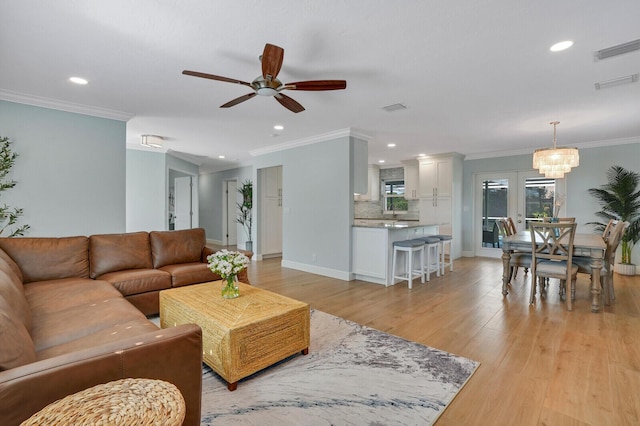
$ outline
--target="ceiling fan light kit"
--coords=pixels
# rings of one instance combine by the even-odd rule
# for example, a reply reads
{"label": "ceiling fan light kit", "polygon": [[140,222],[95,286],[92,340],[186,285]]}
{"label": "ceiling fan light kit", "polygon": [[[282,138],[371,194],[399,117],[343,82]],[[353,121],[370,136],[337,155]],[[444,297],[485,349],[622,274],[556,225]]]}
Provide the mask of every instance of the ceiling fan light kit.
{"label": "ceiling fan light kit", "polygon": [[572,168],[579,166],[579,153],[577,148],[573,147],[556,147],[556,127],[559,121],[554,121],[549,124],[554,126],[553,148],[547,148],[537,149],[533,155],[533,168],[538,169],[540,173],[545,175],[546,178],[563,178],[565,174],[570,172]]}
{"label": "ceiling fan light kit", "polygon": [[262,75],[256,78],[250,83],[243,81],[225,77],[193,71],[185,70],[182,73],[186,75],[249,86],[254,92],[239,97],[228,102],[220,106],[222,108],[228,108],[250,99],[256,95],[267,96],[272,96],[283,106],[293,112],[297,113],[305,110],[303,106],[293,99],[280,92],[284,90],[319,91],[334,90],[341,90],[346,88],[346,80],[324,80],[306,81],[283,84],[277,77],[282,66],[284,55],[284,50],[280,47],[267,43],[260,58],[262,65]]}

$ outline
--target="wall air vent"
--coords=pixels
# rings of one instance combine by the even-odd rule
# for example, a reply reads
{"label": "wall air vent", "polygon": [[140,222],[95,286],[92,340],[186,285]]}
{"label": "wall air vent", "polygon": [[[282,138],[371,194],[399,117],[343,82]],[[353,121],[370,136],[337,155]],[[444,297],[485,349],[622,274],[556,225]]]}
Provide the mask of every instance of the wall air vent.
{"label": "wall air vent", "polygon": [[388,112],[393,112],[395,111],[407,109],[408,108],[404,105],[400,103],[395,103],[397,104],[394,104],[382,107],[382,109]]}
{"label": "wall air vent", "polygon": [[607,48],[594,52],[594,61],[598,61],[604,59],[635,51],[640,50],[640,39],[636,40],[614,46]]}

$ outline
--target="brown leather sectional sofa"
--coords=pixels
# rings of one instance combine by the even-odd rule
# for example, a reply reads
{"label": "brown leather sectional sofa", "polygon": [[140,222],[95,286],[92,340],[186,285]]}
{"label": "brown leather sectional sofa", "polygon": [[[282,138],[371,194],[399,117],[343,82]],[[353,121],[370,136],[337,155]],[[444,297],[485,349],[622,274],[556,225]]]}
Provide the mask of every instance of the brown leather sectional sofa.
{"label": "brown leather sectional sofa", "polygon": [[[185,325],[161,330],[145,316],[159,312],[159,291],[174,287],[220,279],[207,268],[206,256],[213,252],[205,247],[206,240],[203,228],[181,231],[141,232],[133,233],[54,238],[0,238],[0,424],[17,425],[48,404],[65,396],[98,384],[128,377],[140,377],[161,379],[175,384],[184,396],[187,409],[185,425],[199,425],[202,375],[202,333],[198,325]],[[240,279],[248,283],[246,272]]]}

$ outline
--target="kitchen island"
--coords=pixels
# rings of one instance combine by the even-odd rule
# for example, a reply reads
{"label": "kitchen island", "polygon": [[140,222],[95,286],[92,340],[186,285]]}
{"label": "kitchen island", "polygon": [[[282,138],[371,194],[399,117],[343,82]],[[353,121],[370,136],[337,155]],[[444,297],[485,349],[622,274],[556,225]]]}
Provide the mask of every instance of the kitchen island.
{"label": "kitchen island", "polygon": [[[352,270],[355,279],[385,285],[394,285],[396,281],[393,278],[392,262],[393,258],[393,242],[437,234],[439,233],[439,225],[409,221],[405,222],[371,221],[357,221],[352,228],[353,251],[352,256],[353,261]],[[404,265],[402,254],[399,258],[399,271]]]}

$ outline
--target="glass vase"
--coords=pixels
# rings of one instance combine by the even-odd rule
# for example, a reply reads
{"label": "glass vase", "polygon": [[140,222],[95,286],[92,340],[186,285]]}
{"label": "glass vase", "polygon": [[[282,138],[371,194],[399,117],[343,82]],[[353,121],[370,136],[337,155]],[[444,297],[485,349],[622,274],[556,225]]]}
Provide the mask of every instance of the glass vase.
{"label": "glass vase", "polygon": [[223,281],[221,292],[222,297],[226,299],[233,299],[239,297],[239,288],[237,284],[236,285],[237,277],[234,275],[226,277]]}

